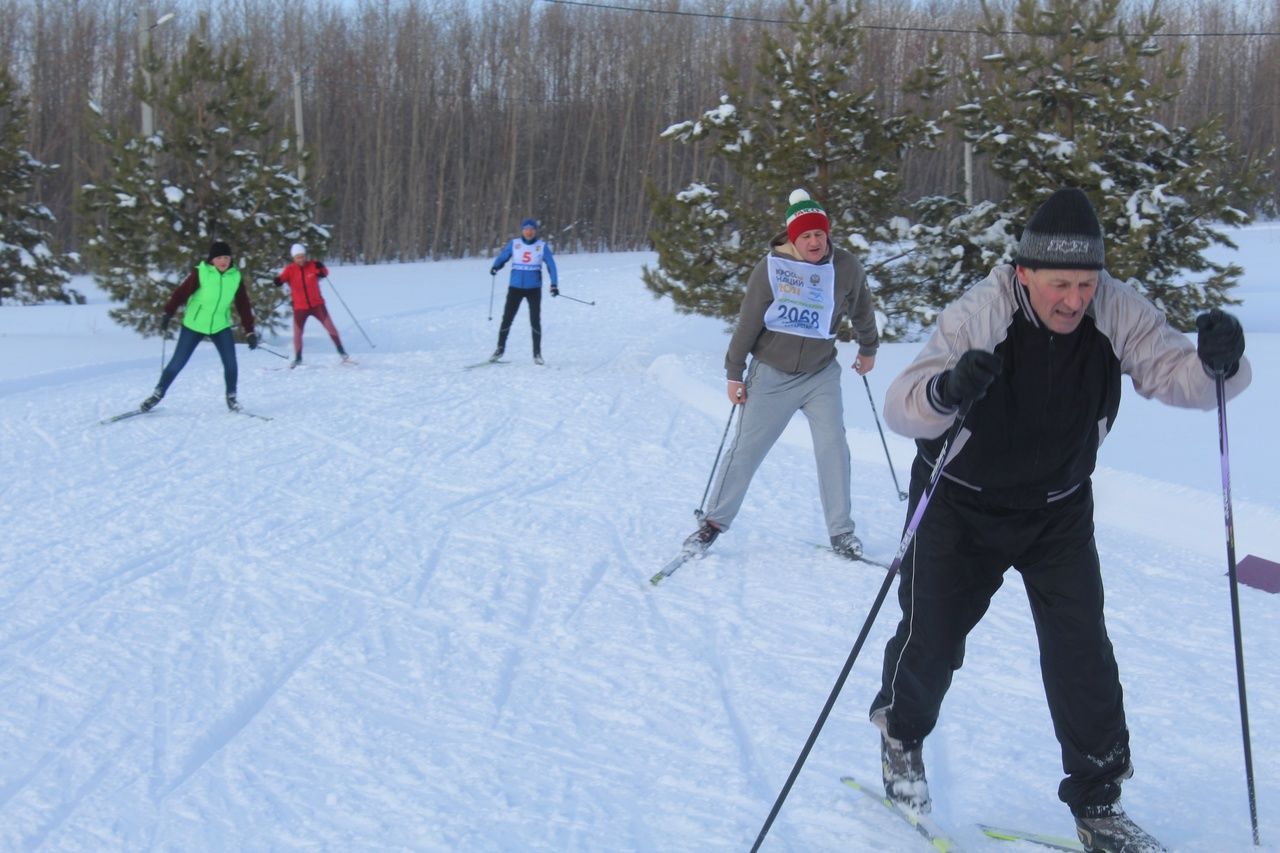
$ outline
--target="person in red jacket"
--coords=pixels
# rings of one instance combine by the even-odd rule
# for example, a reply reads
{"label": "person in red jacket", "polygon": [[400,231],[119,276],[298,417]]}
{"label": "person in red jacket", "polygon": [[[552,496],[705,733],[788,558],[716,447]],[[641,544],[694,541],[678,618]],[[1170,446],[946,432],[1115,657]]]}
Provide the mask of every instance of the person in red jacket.
{"label": "person in red jacket", "polygon": [[319,320],[327,331],[343,361],[351,361],[344,349],[338,332],[328,312],[321,292],[319,280],[328,276],[328,270],[320,261],[308,261],[305,245],[296,242],[291,248],[292,263],[288,264],[273,280],[279,286],[288,285],[291,292],[293,310],[293,339],[295,358],[290,366],[295,367],[302,363],[302,337],[306,320],[313,316]]}

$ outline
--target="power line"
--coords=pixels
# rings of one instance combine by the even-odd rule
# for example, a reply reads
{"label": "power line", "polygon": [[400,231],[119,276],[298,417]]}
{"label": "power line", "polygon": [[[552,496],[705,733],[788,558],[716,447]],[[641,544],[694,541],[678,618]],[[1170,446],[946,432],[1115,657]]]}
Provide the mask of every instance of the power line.
{"label": "power line", "polygon": [[[601,9],[610,11],[631,12],[671,16],[693,17],[749,23],[772,24],[792,24],[792,20],[751,16],[612,5],[584,0],[540,0],[545,3]],[[974,35],[1045,35],[1015,30],[988,31],[970,28],[872,24],[854,24],[859,29],[879,31]],[[1280,31],[1223,31],[1219,32],[1183,32],[1150,34],[1155,38],[1207,38],[1280,36]]]}

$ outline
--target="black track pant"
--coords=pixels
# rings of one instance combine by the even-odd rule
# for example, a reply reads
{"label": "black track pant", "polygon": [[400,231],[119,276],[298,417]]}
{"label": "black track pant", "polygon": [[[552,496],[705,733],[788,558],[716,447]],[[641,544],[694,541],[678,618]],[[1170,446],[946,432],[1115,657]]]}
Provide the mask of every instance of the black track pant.
{"label": "black track pant", "polygon": [[527,299],[529,306],[529,316],[532,334],[533,354],[537,357],[540,353],[541,333],[540,318],[541,288],[520,288],[510,287],[508,291],[499,332],[498,349],[505,349],[507,338],[522,299]]}
{"label": "black track pant", "polygon": [[[942,700],[963,660],[966,636],[983,616],[1010,566],[1022,574],[1037,634],[1043,683],[1067,778],[1059,786],[1059,797],[1076,812],[1115,801],[1120,795],[1119,779],[1129,768],[1129,740],[1117,667],[1104,623],[1102,582],[1093,534],[1093,498],[1087,481],[1074,494],[1047,506],[1029,509],[989,505],[978,492],[942,479],[902,562],[898,594],[903,616],[885,650],[881,688],[871,710],[886,709],[889,733],[909,744],[923,740],[935,726]],[[911,482],[910,518],[926,484],[928,469],[917,459]]]}

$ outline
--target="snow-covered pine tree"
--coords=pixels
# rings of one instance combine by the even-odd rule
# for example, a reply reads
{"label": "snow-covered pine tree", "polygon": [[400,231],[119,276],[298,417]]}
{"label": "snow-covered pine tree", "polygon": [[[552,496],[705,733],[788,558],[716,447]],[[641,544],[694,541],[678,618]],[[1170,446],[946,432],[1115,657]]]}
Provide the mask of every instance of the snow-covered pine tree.
{"label": "snow-covered pine tree", "polygon": [[[680,310],[727,318],[736,316],[749,272],[766,251],[769,239],[780,231],[790,191],[805,187],[830,215],[833,242],[861,254],[886,235],[886,225],[901,188],[899,162],[907,147],[929,145],[939,132],[932,122],[914,113],[886,114],[879,105],[875,88],[861,82],[877,79],[881,70],[869,67],[862,48],[865,32],[857,26],[858,6],[838,0],[790,0],[787,46],[766,33],[758,65],[758,84],[750,94],[729,69],[722,74],[728,93],[698,120],[679,122],[663,132],[663,137],[682,144],[711,143],[715,172],[728,170],[734,177],[722,185],[697,181],[670,197],[649,186],[657,226],[652,236],[658,255],[658,268],[645,268],[641,277],[655,295],[670,295]],[[904,90],[927,97],[943,77],[936,52],[904,84]]]}
{"label": "snow-covered pine tree", "polygon": [[1147,294],[1179,329],[1189,330],[1200,310],[1233,302],[1228,294],[1242,270],[1210,261],[1203,251],[1212,244],[1234,245],[1216,225],[1246,223],[1251,217],[1235,205],[1258,198],[1265,177],[1255,165],[1242,162],[1216,124],[1168,128],[1155,119],[1159,107],[1170,100],[1182,71],[1180,51],[1166,53],[1156,35],[1165,26],[1154,5],[1137,15],[1131,33],[1120,17],[1123,0],[1018,0],[1010,24],[984,1],[985,29],[995,46],[963,80],[966,102],[953,113],[965,139],[1008,186],[1005,198],[968,207],[957,197],[930,197],[917,202],[911,235],[918,251],[881,275],[880,304],[901,332],[914,331],[996,264],[1010,261],[1025,222],[1044,199],[1063,186],[1080,187],[1091,197],[1105,232],[1107,270]]}
{"label": "snow-covered pine tree", "polygon": [[55,220],[46,205],[29,202],[35,178],[52,172],[56,167],[37,161],[22,145],[27,133],[28,106],[7,69],[0,66],[0,303],[7,299],[24,303],[55,301],[80,303],[85,300],[76,290],[66,287],[70,276],[65,268],[66,259],[50,248],[47,226]]}
{"label": "snow-covered pine tree", "polygon": [[158,329],[163,303],[216,239],[229,243],[244,277],[258,322],[269,329],[278,326],[287,314],[286,302],[270,280],[287,259],[288,248],[294,241],[305,243],[314,257],[323,257],[330,233],[313,220],[314,205],[305,187],[285,167],[306,153],[290,151],[288,142],[267,119],[273,95],[237,43],[211,45],[200,32],[189,39],[181,56],[166,67],[152,60],[152,92],[138,92],[154,105],[158,129],[149,139],[126,127],[101,126],[100,135],[112,152],[102,180],[83,188],[82,203],[92,225],[85,253],[97,279],[121,305],[110,312],[115,321],[150,334]]}

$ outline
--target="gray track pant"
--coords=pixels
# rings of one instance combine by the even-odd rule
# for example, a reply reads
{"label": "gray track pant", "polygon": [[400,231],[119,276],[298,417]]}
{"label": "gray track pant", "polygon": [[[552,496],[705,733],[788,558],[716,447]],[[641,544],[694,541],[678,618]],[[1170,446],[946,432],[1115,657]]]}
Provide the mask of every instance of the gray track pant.
{"label": "gray track pant", "polygon": [[785,373],[753,359],[745,377],[748,398],[740,413],[732,444],[724,456],[705,517],[726,531],[739,511],[752,477],[797,410],[804,412],[809,423],[817,466],[820,494],[829,536],[853,531],[850,490],[851,466],[844,425],[841,386],[841,368],[835,360],[817,373]]}

